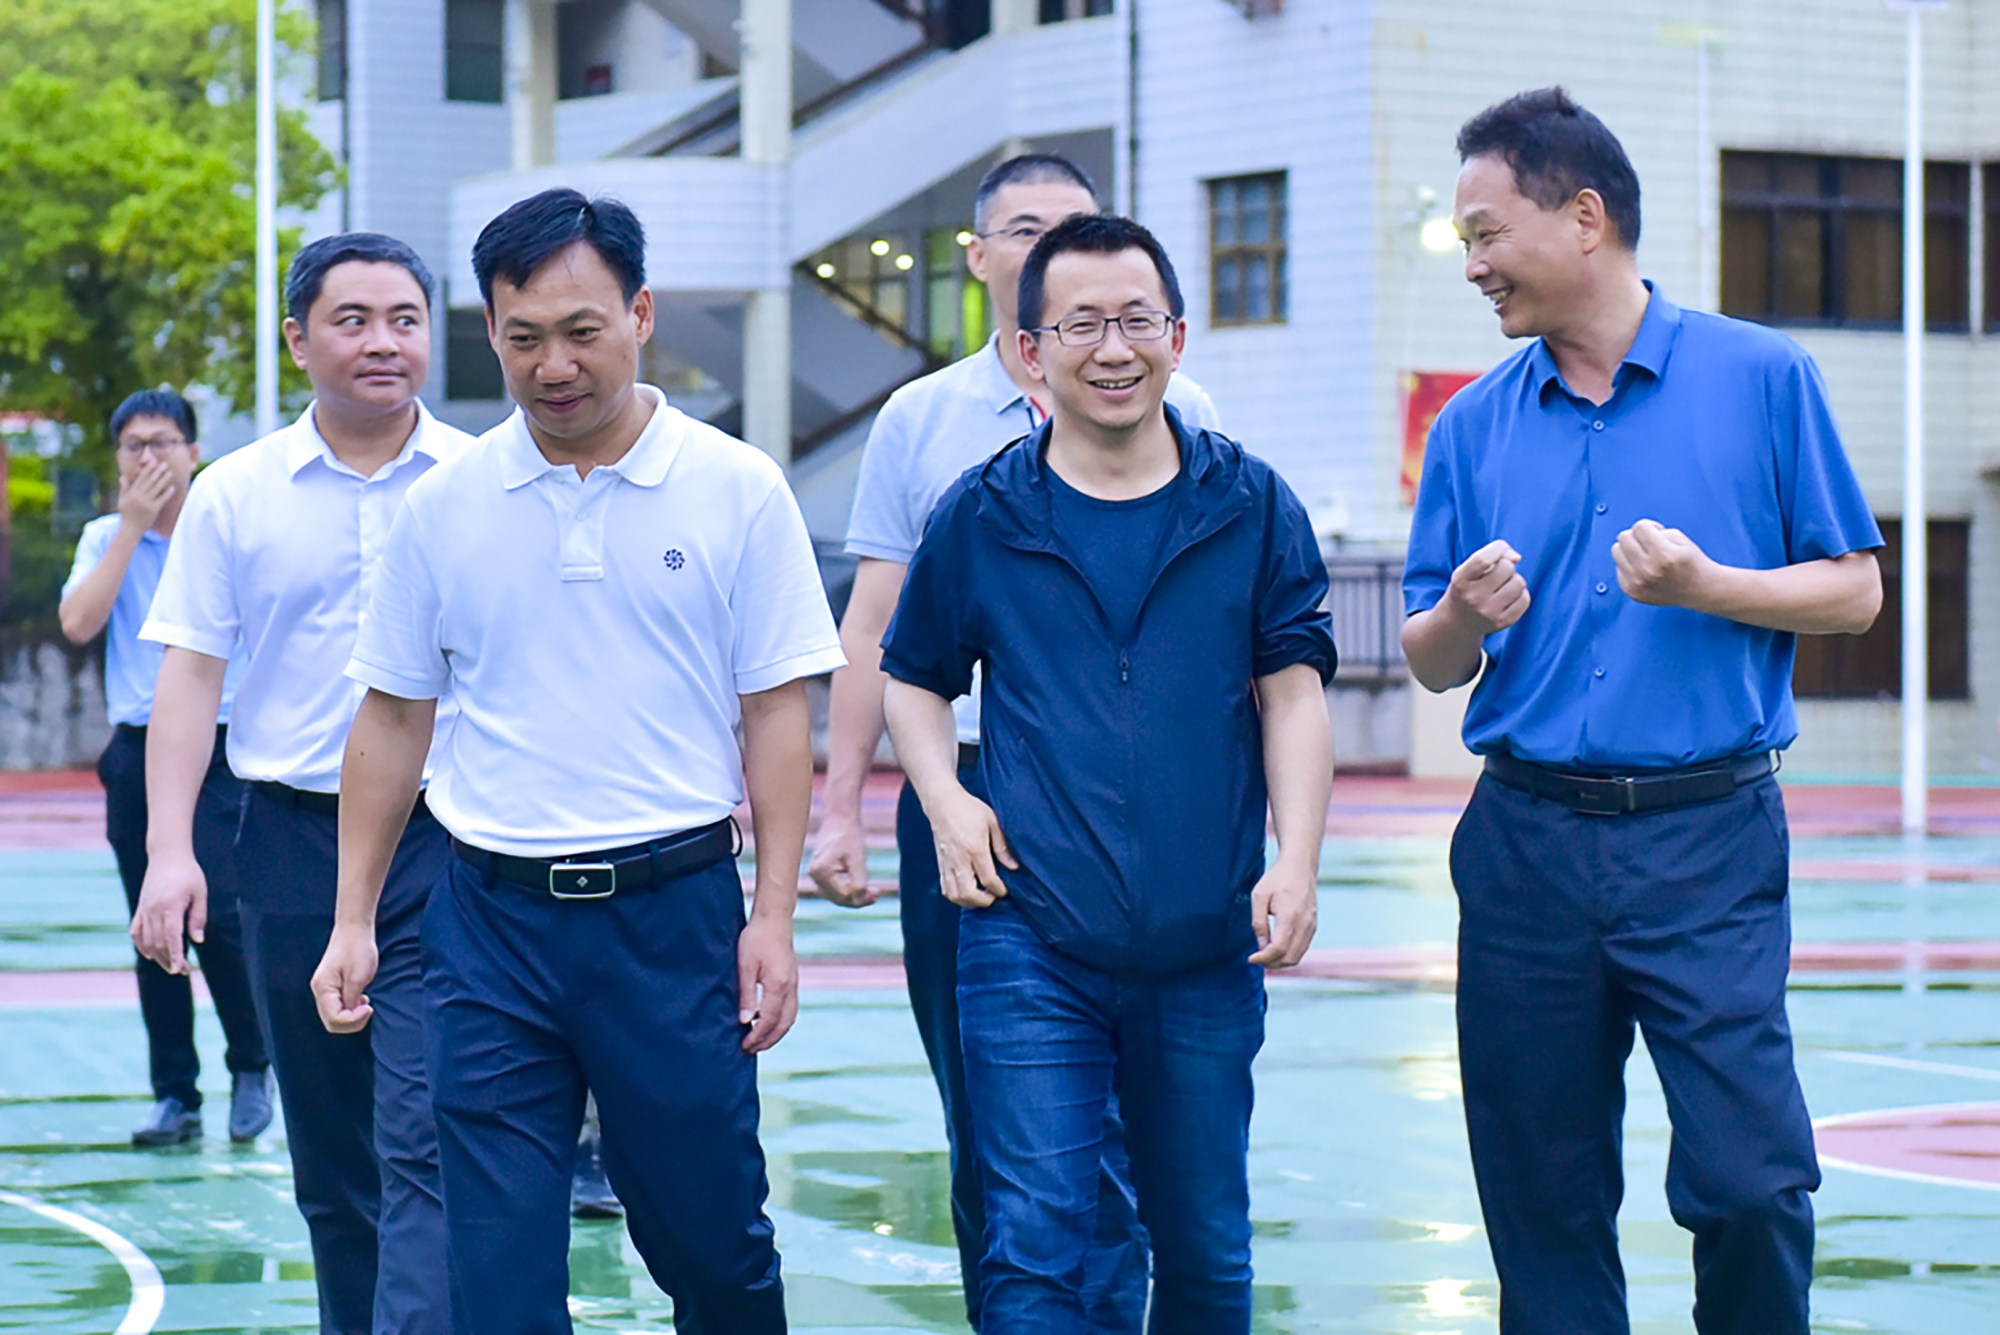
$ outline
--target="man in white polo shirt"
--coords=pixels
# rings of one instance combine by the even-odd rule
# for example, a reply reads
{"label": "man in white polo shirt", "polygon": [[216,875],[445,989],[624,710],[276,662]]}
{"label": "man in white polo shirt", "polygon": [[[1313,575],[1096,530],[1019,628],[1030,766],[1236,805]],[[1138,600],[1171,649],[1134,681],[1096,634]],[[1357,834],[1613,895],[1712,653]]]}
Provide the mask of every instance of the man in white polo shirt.
{"label": "man in white polo shirt", "polygon": [[[639,222],[622,204],[554,189],[512,206],[482,230],[473,254],[495,348],[520,411],[412,491],[392,538],[348,673],[370,687],[348,744],[349,801],[342,806],[340,917],[314,985],[329,1028],[354,1029],[370,1018],[377,889],[419,778],[436,698],[450,691],[461,712],[439,762],[430,800],[457,853],[432,899],[423,940],[435,1101],[462,1329],[492,1335],[566,1330],[569,1171],[587,1086],[601,1110],[606,1166],[649,1271],[674,1300],[677,1329],[721,1335],[773,1335],[786,1327],[758,1125],[754,1054],[779,1041],[797,1013],[791,917],[812,789],[805,679],[843,663],[804,525],[780,467],[760,452],[680,413],[635,376],[654,319]],[[731,813],[747,791],[753,815],[758,884],[746,925]]]}
{"label": "man in white polo shirt", "polygon": [[[997,335],[954,364],[900,388],[877,415],[864,450],[845,548],[860,559],[840,633],[850,665],[833,676],[827,781],[810,873],[825,896],[850,908],[873,904],[879,892],[869,882],[861,820],[861,792],[884,730],[881,644],[911,562],[937,500],[960,475],[1047,421],[1051,406],[1047,386],[1027,373],[1018,349],[1017,297],[1021,269],[1039,237],[1067,218],[1100,211],[1093,183],[1080,166],[1056,154],[1022,154],[991,167],[976,188],[968,268],[989,292]],[[985,1249],[983,1192],[972,1143],[958,1023],[957,946],[960,909],[942,895],[931,828],[912,787],[905,783],[898,802],[899,905],[910,1002],[942,1102],[950,1157],[952,1209],[969,1324],[981,1330],[979,1262]],[[1095,1244],[1089,1256],[1085,1292],[1096,1330],[1137,1334],[1145,1316],[1149,1259],[1120,1138],[1109,1135]],[[978,689],[954,702],[962,781],[976,786],[980,712]],[[1190,429],[1218,429],[1215,407],[1198,384],[1175,372],[1166,395]]]}
{"label": "man in white polo shirt", "polygon": [[372,1035],[329,1035],[319,1023],[309,980],[332,929],[343,748],[362,688],[343,673],[391,524],[411,483],[469,442],[465,434],[434,421],[417,398],[429,370],[431,274],[403,242],[374,233],[345,233],[302,248],[288,272],[286,338],[316,397],[294,424],[217,461],[192,486],[142,638],[166,644],[147,744],[150,862],[132,932],[140,951],[176,973],[185,970],[183,937],[204,937],[208,889],[190,843],[195,797],[211,755],[225,660],[240,639],[245,659],[226,744],[230,768],[251,787],[238,836],[236,870],[251,972],[269,1026],[299,1204],[312,1236],[322,1331],[329,1335],[445,1335],[451,1328],[444,1229],[422,1035],[425,1006],[415,938],[424,903],[448,856],[444,832],[420,807],[395,852],[380,920],[382,964],[374,996],[381,1018]]}

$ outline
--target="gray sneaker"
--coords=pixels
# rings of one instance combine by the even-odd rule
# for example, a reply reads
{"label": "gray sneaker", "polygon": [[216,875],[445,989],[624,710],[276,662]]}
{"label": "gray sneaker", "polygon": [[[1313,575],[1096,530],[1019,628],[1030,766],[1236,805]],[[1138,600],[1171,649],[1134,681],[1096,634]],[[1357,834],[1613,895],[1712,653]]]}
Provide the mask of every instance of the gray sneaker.
{"label": "gray sneaker", "polygon": [[229,1121],[229,1138],[234,1143],[250,1143],[269,1126],[273,1119],[273,1106],[269,1090],[269,1071],[239,1072],[233,1076]]}
{"label": "gray sneaker", "polygon": [[147,1147],[175,1145],[199,1138],[204,1133],[199,1109],[190,1109],[177,1098],[166,1097],[157,1101],[145,1121],[131,1135],[133,1145]]}

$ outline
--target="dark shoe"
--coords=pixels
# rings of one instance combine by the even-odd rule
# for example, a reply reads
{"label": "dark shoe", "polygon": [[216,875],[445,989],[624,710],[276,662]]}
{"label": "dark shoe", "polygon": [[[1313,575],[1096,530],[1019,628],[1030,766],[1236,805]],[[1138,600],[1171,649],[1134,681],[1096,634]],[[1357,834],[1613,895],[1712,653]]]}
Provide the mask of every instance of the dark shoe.
{"label": "dark shoe", "polygon": [[603,1167],[600,1137],[590,1136],[579,1141],[572,1179],[571,1212],[575,1219],[616,1219],[624,1216],[625,1210],[609,1183]]}
{"label": "dark shoe", "polygon": [[183,1143],[201,1137],[203,1129],[199,1110],[189,1108],[177,1098],[167,1097],[157,1101],[146,1120],[132,1134],[132,1143],[137,1146],[165,1146]]}
{"label": "dark shoe", "polygon": [[229,1138],[234,1143],[250,1143],[269,1126],[273,1119],[273,1107],[269,1091],[269,1074],[268,1070],[236,1073],[233,1077],[229,1121]]}

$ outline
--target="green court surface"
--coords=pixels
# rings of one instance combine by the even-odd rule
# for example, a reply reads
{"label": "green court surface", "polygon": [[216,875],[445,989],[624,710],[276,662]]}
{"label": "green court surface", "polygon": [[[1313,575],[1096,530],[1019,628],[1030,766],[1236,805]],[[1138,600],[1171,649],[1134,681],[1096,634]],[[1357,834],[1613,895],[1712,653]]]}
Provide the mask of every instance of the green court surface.
{"label": "green court surface", "polygon": [[[1496,1289],[1468,1165],[1457,1086],[1448,962],[1455,910],[1444,863],[1451,809],[1395,795],[1340,808],[1322,860],[1321,931],[1313,976],[1273,981],[1251,1156],[1258,1332],[1495,1332]],[[134,1152],[126,1138],[146,1107],[143,1032],[119,977],[129,958],[111,857],[83,842],[0,851],[0,1332],[272,1332],[316,1329],[310,1252],[291,1195],[281,1122],[259,1144],[234,1149],[219,1134],[226,1083],[212,1014],[201,1022],[211,1137],[181,1151]],[[798,1027],[763,1061],[764,1133],[794,1329],[803,1332],[964,1331],[950,1227],[943,1125],[897,973],[896,905],[888,900],[858,913],[810,900],[799,911],[807,990]],[[1791,1000],[1802,1077],[1816,1117],[2000,1102],[2000,835],[1978,822],[1979,833],[1906,844],[1897,837],[1801,833],[1795,841],[1794,930],[1801,949]],[[1967,1335],[2000,1327],[2000,1118],[1977,1106],[1936,1117],[1941,1143],[1864,1118],[1837,1155],[1869,1169],[1829,1166],[1821,1192],[1814,1330]],[[1691,1330],[1688,1237],[1670,1221],[1661,1184],[1669,1145],[1664,1103],[1642,1050],[1632,1064],[1623,1240],[1636,1330],[1650,1335]],[[580,1331],[671,1331],[668,1302],[647,1277],[619,1223],[587,1223],[573,1230],[571,1308]],[[893,851],[880,849],[878,871],[893,877]]]}

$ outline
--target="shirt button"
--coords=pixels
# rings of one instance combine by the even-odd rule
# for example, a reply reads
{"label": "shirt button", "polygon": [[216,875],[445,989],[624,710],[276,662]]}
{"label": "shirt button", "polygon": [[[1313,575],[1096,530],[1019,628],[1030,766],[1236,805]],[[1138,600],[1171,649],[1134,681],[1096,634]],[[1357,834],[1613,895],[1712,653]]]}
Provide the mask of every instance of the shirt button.
{"label": "shirt button", "polygon": [[1606,513],[1608,508],[1606,504],[1600,502],[1595,508],[1597,514],[1602,514]]}
{"label": "shirt button", "polygon": [[1593,430],[1602,431],[1605,427],[1605,423],[1601,420],[1597,420],[1592,423]]}
{"label": "shirt button", "polygon": [[1605,674],[1603,668],[1599,667],[1593,670],[1594,677],[1602,679]]}
{"label": "shirt button", "polygon": [[1596,593],[1603,594],[1608,591],[1608,585],[1604,582],[1600,582],[1596,584]]}

